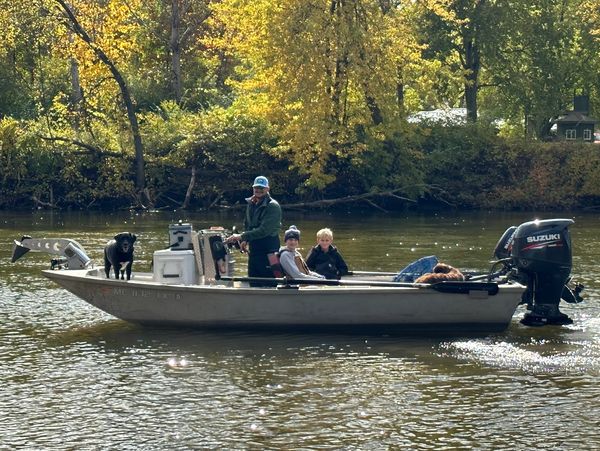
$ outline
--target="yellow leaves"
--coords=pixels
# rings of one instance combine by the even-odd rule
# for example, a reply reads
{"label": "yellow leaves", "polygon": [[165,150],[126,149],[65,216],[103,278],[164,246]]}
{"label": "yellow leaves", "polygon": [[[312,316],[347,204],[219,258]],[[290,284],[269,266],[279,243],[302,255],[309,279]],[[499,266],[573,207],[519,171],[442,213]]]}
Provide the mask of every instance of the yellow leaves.
{"label": "yellow leaves", "polygon": [[137,42],[135,36],[143,30],[143,21],[139,16],[143,11],[140,0],[128,0],[127,2],[115,1],[111,1],[108,5],[104,25],[104,33],[98,43],[104,48],[108,48],[107,53],[111,59],[125,61],[130,58],[136,53]]}
{"label": "yellow leaves", "polygon": [[[331,157],[361,152],[365,146],[355,132],[357,127],[370,133],[378,134],[373,117],[377,109],[384,121],[395,121],[400,113],[397,94],[399,84],[417,89],[416,79],[423,76],[422,46],[418,44],[412,21],[413,8],[405,7],[383,10],[380,2],[373,0],[289,0],[285,2],[270,0],[225,0],[213,6],[213,23],[223,26],[222,35],[211,40],[211,45],[217,45],[242,62],[237,79],[231,83],[238,96],[237,105],[246,108],[249,113],[259,115],[272,123],[283,140],[282,147],[297,169],[309,176],[309,184],[320,187],[332,181],[328,163]],[[428,3],[446,15],[441,1]]]}
{"label": "yellow leaves", "polygon": [[37,45],[44,46],[48,42],[52,42],[54,33],[53,27],[48,24],[41,12],[43,1],[39,0],[32,2],[23,2],[11,0],[0,0],[0,30],[2,30],[2,38],[0,41],[0,56],[5,54],[9,51],[15,50],[20,47],[26,49],[26,51],[34,51]]}
{"label": "yellow leaves", "polygon": [[10,48],[14,47],[16,40],[16,36],[18,32],[17,24],[12,19],[11,11],[8,7],[6,0],[2,0],[0,3],[0,27],[2,30],[2,41],[0,44],[0,56],[6,54]]}
{"label": "yellow leaves", "polygon": [[93,50],[99,47],[113,63],[123,72],[140,51],[139,36],[143,31],[143,2],[139,0],[108,0],[100,2],[93,0],[70,0],[68,4],[79,23],[91,39],[91,46],[70,29],[74,26],[67,20],[65,12],[56,0],[47,0],[51,6],[55,18],[62,17],[61,24],[55,35],[57,41],[53,47],[53,55],[62,57],[71,64],[76,64],[80,83],[87,103],[92,110],[110,111],[114,108],[115,100],[119,100],[119,89],[110,71]]}
{"label": "yellow leaves", "polygon": [[224,1],[211,4],[213,14],[209,21],[213,29],[219,29],[222,33],[211,37],[209,42],[213,45],[221,48],[244,59],[260,54],[266,42],[270,31],[268,27],[271,5],[269,0],[258,0],[254,1],[242,0]]}
{"label": "yellow leaves", "polygon": [[600,5],[597,0],[584,0],[578,10],[578,14],[583,22],[589,24],[591,29],[590,32],[596,39],[600,40]]}
{"label": "yellow leaves", "polygon": [[[75,15],[82,27],[90,36],[94,44],[103,49],[110,59],[119,62],[124,62],[131,58],[136,50],[136,34],[142,31],[141,0],[129,0],[125,2],[114,0],[110,0],[106,2],[99,2],[92,0],[72,0],[70,4]],[[64,44],[82,56],[82,52],[86,51],[84,46],[72,38],[68,31],[64,36],[65,40]]]}

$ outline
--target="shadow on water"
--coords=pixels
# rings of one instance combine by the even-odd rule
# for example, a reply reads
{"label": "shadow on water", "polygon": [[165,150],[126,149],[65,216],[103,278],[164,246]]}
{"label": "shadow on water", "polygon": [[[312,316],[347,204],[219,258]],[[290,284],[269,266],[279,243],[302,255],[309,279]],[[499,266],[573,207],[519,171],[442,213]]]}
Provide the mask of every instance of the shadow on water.
{"label": "shadow on water", "polygon": [[[293,333],[280,331],[214,330],[159,328],[134,325],[118,320],[110,320],[90,326],[71,328],[53,333],[46,338],[47,345],[54,348],[91,346],[96,352],[123,355],[134,352],[154,355],[156,359],[171,359],[175,356],[183,356],[187,359],[217,361],[237,357],[254,361],[277,358],[279,362],[295,362],[316,358],[340,361],[368,358],[410,360],[421,365],[434,366],[453,364],[454,357],[443,363],[438,352],[450,338],[446,337],[429,337],[353,334],[311,333]],[[468,342],[470,339],[463,335],[460,339]]]}
{"label": "shadow on water", "polygon": [[48,344],[54,346],[63,346],[78,342],[85,342],[113,348],[127,348],[133,346],[165,346],[216,349],[229,350],[239,348],[262,350],[266,349],[277,350],[302,345],[311,346],[326,343],[346,343],[395,344],[399,346],[421,343],[427,346],[432,346],[441,342],[491,337],[509,337],[508,331],[495,332],[471,330],[466,329],[449,331],[437,328],[411,329],[398,328],[383,332],[378,328],[351,328],[347,327],[336,329],[326,328],[289,328],[203,328],[155,326],[133,324],[115,319],[94,324],[55,331],[48,336]]}
{"label": "shadow on water", "polygon": [[[119,320],[110,320],[87,326],[77,327],[52,332],[44,339],[50,348],[90,345],[102,353],[124,354],[138,350],[163,355],[180,355],[211,359],[234,355],[256,358],[267,356],[288,359],[297,359],[299,354],[323,357],[361,355],[415,360],[432,367],[449,366],[462,362],[467,362],[494,367],[520,368],[525,370],[534,364],[557,370],[564,365],[556,363],[556,355],[564,351],[567,355],[572,345],[572,337],[581,337],[581,332],[557,328],[532,331],[514,321],[507,331],[501,333],[427,336],[400,336],[375,334],[303,333],[274,331],[174,329],[170,328],[139,326]],[[597,367],[597,361],[587,361],[587,366]],[[585,363],[579,359],[579,368]]]}
{"label": "shadow on water", "polygon": [[272,351],[283,350],[300,346],[319,346],[325,343],[345,343],[394,342],[399,344],[421,342],[436,343],[443,335],[437,338],[418,336],[392,336],[385,334],[363,333],[326,333],[313,329],[291,330],[287,331],[281,330],[216,329],[178,328],[145,326],[132,324],[119,320],[111,320],[88,326],[77,327],[55,332],[48,336],[48,344],[54,346],[64,346],[79,342],[85,342],[115,349],[136,346],[156,346],[188,349],[196,351],[204,349],[211,351],[218,351],[238,349],[254,349],[258,352],[267,349]]}

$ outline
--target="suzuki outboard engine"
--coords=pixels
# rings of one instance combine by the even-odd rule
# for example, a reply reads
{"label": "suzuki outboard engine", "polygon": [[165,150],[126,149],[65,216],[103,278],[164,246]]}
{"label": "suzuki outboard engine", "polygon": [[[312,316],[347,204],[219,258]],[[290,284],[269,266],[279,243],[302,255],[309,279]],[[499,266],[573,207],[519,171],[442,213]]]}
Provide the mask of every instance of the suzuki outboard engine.
{"label": "suzuki outboard engine", "polygon": [[511,258],[513,267],[517,269],[517,279],[521,282],[526,284],[528,288],[524,295],[529,310],[521,321],[524,325],[537,326],[549,324],[558,325],[571,324],[572,320],[566,315],[560,312],[558,307],[564,290],[570,290],[566,285],[570,277],[572,265],[572,252],[570,235],[568,228],[575,221],[568,219],[552,219],[531,221],[508,229],[497,244],[495,254],[499,258]]}
{"label": "suzuki outboard engine", "polygon": [[501,237],[496,245],[494,252],[494,257],[500,260],[509,258],[511,254],[512,246],[514,238],[515,231],[517,230],[517,226],[511,226],[505,231]]}

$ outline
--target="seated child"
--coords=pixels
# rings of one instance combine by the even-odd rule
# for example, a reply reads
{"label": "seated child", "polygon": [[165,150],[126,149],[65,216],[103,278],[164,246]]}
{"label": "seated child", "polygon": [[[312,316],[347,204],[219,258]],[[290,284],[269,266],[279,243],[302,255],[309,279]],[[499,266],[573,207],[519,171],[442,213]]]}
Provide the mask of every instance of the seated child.
{"label": "seated child", "polygon": [[310,250],[307,256],[306,262],[309,269],[313,270],[320,274],[322,274],[328,279],[340,279],[341,276],[349,274],[348,267],[342,256],[337,249],[332,243],[333,239],[333,233],[328,227],[317,231],[317,245]]}
{"label": "seated child", "polygon": [[297,249],[300,237],[300,232],[293,224],[289,229],[285,231],[284,237],[285,245],[281,247],[279,251],[280,265],[288,277],[295,279],[324,279],[324,276],[312,271],[310,271],[300,253]]}

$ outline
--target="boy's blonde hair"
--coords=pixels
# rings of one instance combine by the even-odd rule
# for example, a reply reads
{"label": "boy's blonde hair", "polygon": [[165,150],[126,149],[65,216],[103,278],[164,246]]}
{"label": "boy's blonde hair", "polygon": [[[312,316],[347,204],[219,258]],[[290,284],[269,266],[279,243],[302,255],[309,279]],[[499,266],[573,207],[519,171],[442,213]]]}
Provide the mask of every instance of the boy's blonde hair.
{"label": "boy's blonde hair", "polygon": [[330,228],[324,228],[320,230],[316,233],[317,239],[326,238],[333,240],[333,234]]}

